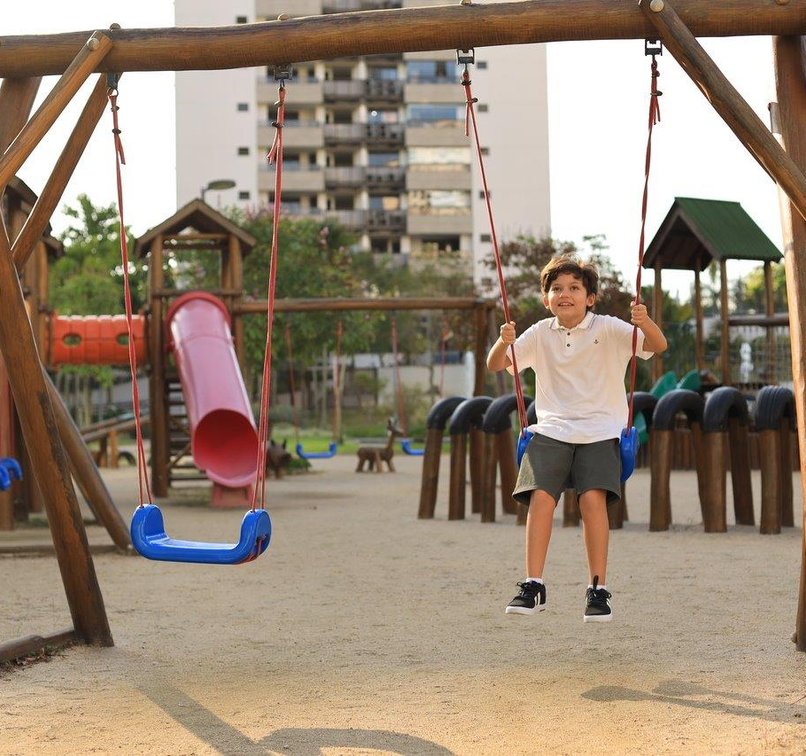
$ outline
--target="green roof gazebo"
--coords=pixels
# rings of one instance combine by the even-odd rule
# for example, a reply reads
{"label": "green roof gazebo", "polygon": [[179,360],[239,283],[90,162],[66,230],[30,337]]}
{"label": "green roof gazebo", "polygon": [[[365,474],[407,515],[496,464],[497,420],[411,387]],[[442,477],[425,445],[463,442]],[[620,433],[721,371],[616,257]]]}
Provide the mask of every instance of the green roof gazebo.
{"label": "green roof gazebo", "polygon": [[[726,263],[727,259],[748,260],[763,262],[766,296],[766,317],[771,318],[774,314],[771,262],[782,262],[782,254],[738,202],[682,197],[676,197],[671,207],[645,252],[643,267],[655,269],[653,313],[657,321],[661,316],[662,310],[661,270],[665,269],[692,270],[695,276],[695,365],[699,371],[705,367],[700,273],[713,262],[718,262],[720,271],[720,303],[721,337],[720,369],[722,382],[730,385],[728,291]],[[771,356],[774,352],[773,330],[767,329],[768,364],[773,365]],[[657,379],[663,372],[662,359],[653,360],[653,379]]]}

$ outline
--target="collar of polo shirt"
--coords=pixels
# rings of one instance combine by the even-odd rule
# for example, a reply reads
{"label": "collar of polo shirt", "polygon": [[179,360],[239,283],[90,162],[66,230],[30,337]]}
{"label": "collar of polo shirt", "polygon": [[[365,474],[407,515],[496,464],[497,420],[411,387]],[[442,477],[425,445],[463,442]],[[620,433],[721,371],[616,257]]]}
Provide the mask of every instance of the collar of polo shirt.
{"label": "collar of polo shirt", "polygon": [[555,315],[550,326],[551,330],[563,330],[572,331],[578,329],[586,329],[590,328],[594,316],[594,312],[588,311],[582,321],[577,325],[570,329],[567,328],[561,325]]}

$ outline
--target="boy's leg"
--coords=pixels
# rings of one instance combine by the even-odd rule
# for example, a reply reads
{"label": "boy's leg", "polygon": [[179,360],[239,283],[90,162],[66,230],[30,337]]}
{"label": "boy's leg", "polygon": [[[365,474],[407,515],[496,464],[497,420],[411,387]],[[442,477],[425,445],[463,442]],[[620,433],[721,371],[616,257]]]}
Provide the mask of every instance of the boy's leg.
{"label": "boy's leg", "polygon": [[606,585],[606,577],[609,537],[609,523],[607,513],[607,496],[606,491],[599,489],[591,489],[579,495],[579,503],[580,511],[583,522],[583,534],[589,568],[591,584],[595,575],[600,585]]}
{"label": "boy's leg", "polygon": [[528,577],[542,577],[553,526],[553,519],[556,502],[552,495],[543,490],[535,490],[532,494],[526,522],[526,573]]}

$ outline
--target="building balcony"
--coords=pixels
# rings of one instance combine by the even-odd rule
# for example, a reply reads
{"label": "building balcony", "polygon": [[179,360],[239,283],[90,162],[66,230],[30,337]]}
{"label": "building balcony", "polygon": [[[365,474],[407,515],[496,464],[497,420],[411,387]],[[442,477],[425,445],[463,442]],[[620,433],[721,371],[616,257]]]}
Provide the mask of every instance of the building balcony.
{"label": "building balcony", "polygon": [[[324,85],[334,82],[308,81],[299,81],[295,79],[288,84],[292,88],[294,106],[314,105],[324,103],[323,90]],[[269,76],[259,76],[258,80],[256,97],[258,102],[265,103],[272,103],[277,101],[279,83]]]}
{"label": "building balcony", "polygon": [[406,212],[400,210],[392,211],[372,209],[367,212],[367,231],[371,234],[381,234],[385,233],[398,234],[405,233],[406,227]]}
{"label": "building balcony", "polygon": [[322,99],[326,102],[356,102],[361,100],[365,97],[366,81],[362,80],[330,80],[322,83]]}
{"label": "building balcony", "polygon": [[324,143],[327,145],[339,145],[360,144],[364,142],[366,138],[366,124],[358,123],[351,124],[324,124],[323,131]]}
{"label": "building balcony", "polygon": [[406,146],[441,147],[470,146],[471,142],[464,132],[464,123],[460,121],[444,121],[436,124],[417,122],[410,122],[406,124],[405,135]]}
{"label": "building balcony", "polygon": [[355,166],[353,167],[330,167],[325,169],[325,185],[327,189],[350,188],[357,188],[363,186],[366,180],[366,171],[365,167]]}
{"label": "building balcony", "polygon": [[472,234],[473,226],[472,217],[469,211],[452,214],[446,214],[420,213],[409,211],[407,218],[407,226],[409,235],[426,235],[449,234],[453,235]]}
{"label": "building balcony", "polygon": [[[291,4],[286,0],[256,0],[255,7],[256,16],[260,18],[266,18],[270,20],[275,20],[280,14],[289,12]],[[294,0],[293,5],[294,17],[318,15],[322,13],[322,0]]]}
{"label": "building balcony", "polygon": [[370,79],[365,82],[365,97],[368,102],[376,102],[380,103],[399,102],[403,102],[404,86],[404,82],[397,80]]}
{"label": "building balcony", "polygon": [[406,189],[411,190],[472,190],[472,175],[469,165],[445,165],[421,166],[410,166],[406,174]]}
{"label": "building balcony", "polygon": [[322,0],[322,13],[336,13],[349,12],[363,10],[372,10],[394,8],[402,8],[402,0]]}
{"label": "building balcony", "polygon": [[366,168],[366,187],[372,189],[378,189],[378,188],[399,190],[405,188],[406,176],[406,172],[404,168],[372,166]]}
{"label": "building balcony", "polygon": [[366,138],[367,142],[373,145],[378,145],[401,146],[404,144],[406,130],[404,124],[395,123],[391,124],[383,123],[371,123],[365,125],[366,131]]}
{"label": "building balcony", "polygon": [[[289,164],[283,165],[282,185],[283,191],[299,193],[312,193],[321,192],[325,190],[324,170],[319,166],[313,166],[300,168]],[[259,191],[274,192],[275,168],[266,164],[262,164],[259,169],[258,186]]]}
{"label": "building balcony", "polygon": [[[284,126],[283,138],[284,148],[316,149],[324,146],[324,141],[322,125],[313,121],[287,121]],[[258,127],[258,144],[265,146],[271,145],[274,139],[275,129],[272,125],[266,122],[261,122]]]}
{"label": "building balcony", "polygon": [[334,211],[327,211],[323,213],[323,217],[331,218],[348,230],[361,231],[365,229],[367,221],[367,210],[336,210]]}

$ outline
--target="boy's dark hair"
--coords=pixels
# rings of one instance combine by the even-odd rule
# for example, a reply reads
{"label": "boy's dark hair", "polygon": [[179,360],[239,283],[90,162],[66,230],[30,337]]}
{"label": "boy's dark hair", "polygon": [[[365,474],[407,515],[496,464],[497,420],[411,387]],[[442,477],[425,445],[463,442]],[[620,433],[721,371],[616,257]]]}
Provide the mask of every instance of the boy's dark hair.
{"label": "boy's dark hair", "polygon": [[544,294],[548,293],[554,280],[561,274],[570,274],[582,281],[587,294],[598,295],[598,287],[599,277],[597,269],[592,264],[587,263],[572,255],[559,255],[551,259],[541,271],[541,289]]}

